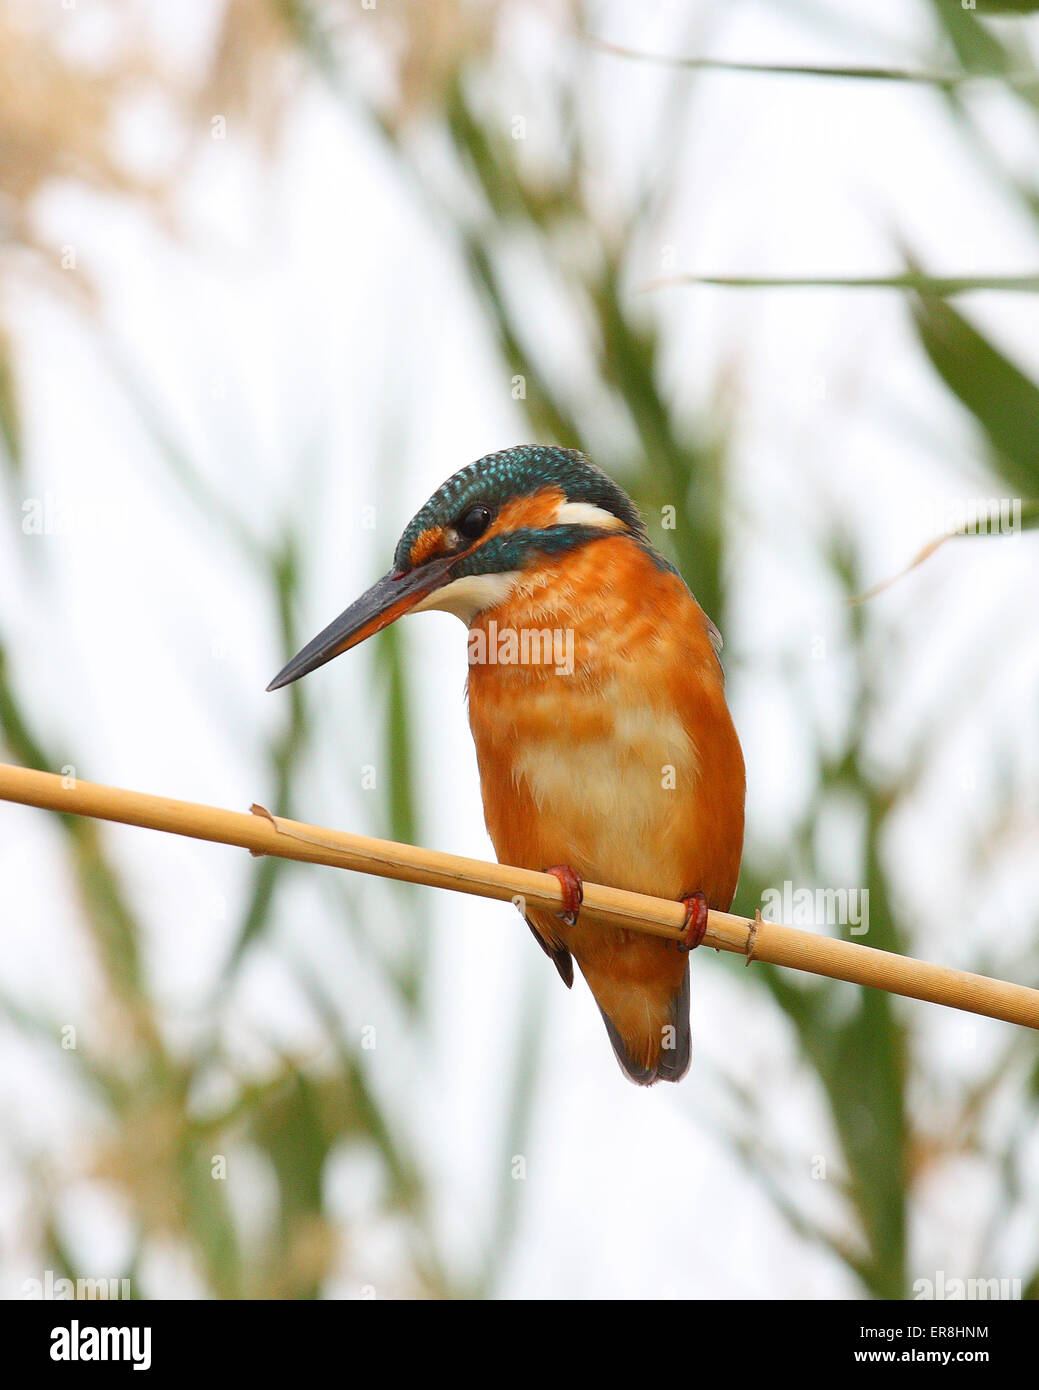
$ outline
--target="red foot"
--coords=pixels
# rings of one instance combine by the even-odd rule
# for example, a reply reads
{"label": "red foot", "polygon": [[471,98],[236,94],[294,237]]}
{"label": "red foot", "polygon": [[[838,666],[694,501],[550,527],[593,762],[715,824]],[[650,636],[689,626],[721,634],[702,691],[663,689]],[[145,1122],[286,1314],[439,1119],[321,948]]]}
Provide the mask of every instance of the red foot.
{"label": "red foot", "polygon": [[679,949],[689,951],[697,948],[703,941],[708,923],[708,909],[706,897],[703,892],[697,891],[679,900],[685,905],[686,913],[683,938],[679,942]]}
{"label": "red foot", "polygon": [[545,872],[557,878],[563,890],[563,901],[564,911],[556,915],[568,926],[575,926],[583,900],[583,885],[581,877],[568,865],[548,867]]}

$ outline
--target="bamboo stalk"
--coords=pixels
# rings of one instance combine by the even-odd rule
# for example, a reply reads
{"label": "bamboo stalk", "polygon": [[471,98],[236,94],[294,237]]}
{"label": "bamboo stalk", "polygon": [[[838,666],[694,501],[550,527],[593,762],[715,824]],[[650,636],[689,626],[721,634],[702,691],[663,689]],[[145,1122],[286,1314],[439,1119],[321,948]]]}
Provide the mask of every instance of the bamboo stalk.
{"label": "bamboo stalk", "polygon": [[[82,815],[244,848],[253,853],[321,864],[507,901],[523,899],[525,906],[557,911],[562,907],[562,887],[552,875],[276,818],[259,805],[244,813],[97,784],[0,763],[0,799],[67,814]],[[957,970],[762,920],[711,910],[703,944],[761,961],[870,987],[1039,1029],[1039,990]],[[676,941],[683,935],[684,911],[680,903],[585,882],[582,912],[602,922]]]}

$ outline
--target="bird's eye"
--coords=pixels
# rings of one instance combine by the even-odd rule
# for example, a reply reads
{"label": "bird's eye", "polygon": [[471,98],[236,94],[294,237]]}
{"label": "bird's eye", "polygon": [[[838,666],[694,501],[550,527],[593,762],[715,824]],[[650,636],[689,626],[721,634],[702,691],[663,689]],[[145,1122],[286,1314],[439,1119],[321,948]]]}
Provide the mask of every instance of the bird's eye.
{"label": "bird's eye", "polygon": [[455,527],[460,536],[469,541],[474,541],[484,534],[490,524],[492,518],[490,509],[483,505],[476,505],[469,508],[457,521]]}

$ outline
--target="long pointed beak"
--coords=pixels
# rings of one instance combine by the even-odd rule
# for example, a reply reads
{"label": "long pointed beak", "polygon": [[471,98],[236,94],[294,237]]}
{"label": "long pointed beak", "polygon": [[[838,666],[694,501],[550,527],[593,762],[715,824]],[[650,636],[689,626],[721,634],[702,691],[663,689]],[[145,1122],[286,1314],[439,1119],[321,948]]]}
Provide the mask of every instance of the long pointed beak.
{"label": "long pointed beak", "polygon": [[391,624],[443,584],[455,557],[442,557],[428,562],[402,574],[391,572],[378,581],[290,660],[266,688],[273,691],[299,679]]}

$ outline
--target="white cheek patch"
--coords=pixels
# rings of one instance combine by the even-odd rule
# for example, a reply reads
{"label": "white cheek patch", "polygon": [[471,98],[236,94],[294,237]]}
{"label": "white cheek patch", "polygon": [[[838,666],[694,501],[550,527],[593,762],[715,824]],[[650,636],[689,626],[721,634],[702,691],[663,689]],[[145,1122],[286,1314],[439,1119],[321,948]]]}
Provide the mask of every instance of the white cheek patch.
{"label": "white cheek patch", "polygon": [[485,609],[497,606],[509,597],[522,576],[520,571],[503,572],[466,576],[455,580],[435,591],[415,605],[411,612],[442,611],[453,614],[469,625],[477,614]]}
{"label": "white cheek patch", "polygon": [[625,522],[612,513],[586,502],[562,502],[558,508],[552,524],[561,525],[590,525],[606,530],[616,530],[625,529]]}

